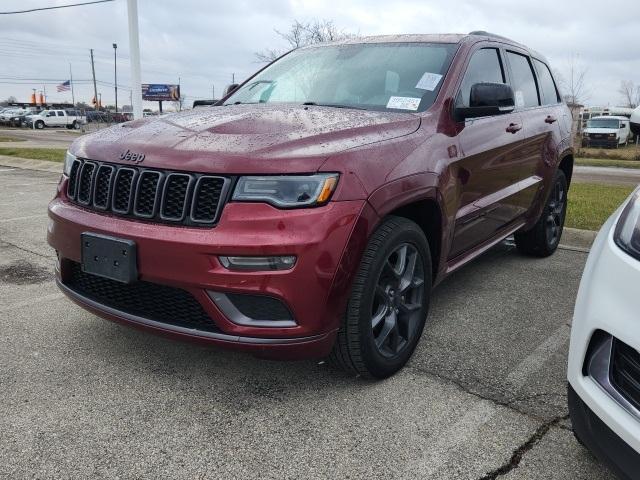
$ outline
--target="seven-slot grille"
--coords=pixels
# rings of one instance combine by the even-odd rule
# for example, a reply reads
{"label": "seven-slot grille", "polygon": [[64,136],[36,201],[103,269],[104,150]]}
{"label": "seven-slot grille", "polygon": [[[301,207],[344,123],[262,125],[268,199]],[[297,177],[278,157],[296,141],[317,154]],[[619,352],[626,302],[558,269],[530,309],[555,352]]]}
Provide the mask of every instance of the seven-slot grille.
{"label": "seven-slot grille", "polygon": [[640,411],[640,353],[624,343],[614,338],[613,344],[610,372],[610,378],[612,383],[618,392],[622,395]]}
{"label": "seven-slot grille", "polygon": [[217,222],[227,194],[230,181],[228,178],[197,173],[168,172],[164,171],[76,159],[72,165],[67,190],[68,197],[74,202],[88,208],[129,217],[151,220],[163,223],[203,226],[212,226]]}

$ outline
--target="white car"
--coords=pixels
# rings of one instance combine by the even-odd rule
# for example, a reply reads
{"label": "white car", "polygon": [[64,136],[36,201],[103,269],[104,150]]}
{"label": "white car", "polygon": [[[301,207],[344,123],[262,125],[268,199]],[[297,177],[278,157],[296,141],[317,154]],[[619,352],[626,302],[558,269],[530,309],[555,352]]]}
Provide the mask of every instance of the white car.
{"label": "white car", "polygon": [[623,479],[640,479],[640,187],[631,196],[609,219],[602,228],[593,245],[586,264],[577,297],[572,328],[568,370],[568,396],[569,410],[576,437]]}
{"label": "white car", "polygon": [[587,122],[587,126],[584,130],[582,136],[582,147],[602,147],[617,148],[622,145],[627,145],[630,134],[630,118],[619,116],[601,116],[592,118]]}

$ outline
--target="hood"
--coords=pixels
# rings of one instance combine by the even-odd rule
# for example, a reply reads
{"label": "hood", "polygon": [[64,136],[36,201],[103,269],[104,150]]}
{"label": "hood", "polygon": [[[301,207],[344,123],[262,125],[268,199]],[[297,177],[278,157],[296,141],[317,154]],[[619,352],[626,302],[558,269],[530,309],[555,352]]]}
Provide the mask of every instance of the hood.
{"label": "hood", "polygon": [[119,157],[126,151],[144,155],[144,166],[182,170],[227,173],[252,173],[307,172],[316,171],[329,156],[341,151],[409,134],[417,130],[420,124],[420,117],[414,114],[370,111],[314,106],[270,105],[234,105],[202,108],[158,118],[147,118],[125,123],[80,138],[73,143],[72,152],[78,156],[104,161],[124,163]]}

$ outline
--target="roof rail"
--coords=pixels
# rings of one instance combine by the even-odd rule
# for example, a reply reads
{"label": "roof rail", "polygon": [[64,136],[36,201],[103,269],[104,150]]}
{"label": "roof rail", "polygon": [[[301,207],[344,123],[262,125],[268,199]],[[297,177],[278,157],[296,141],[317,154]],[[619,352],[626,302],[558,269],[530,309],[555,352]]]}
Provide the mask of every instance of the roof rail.
{"label": "roof rail", "polygon": [[489,32],[480,30],[476,30],[478,31],[472,31],[467,35],[472,35],[483,36],[501,39],[506,40],[513,42],[514,41],[506,37]]}

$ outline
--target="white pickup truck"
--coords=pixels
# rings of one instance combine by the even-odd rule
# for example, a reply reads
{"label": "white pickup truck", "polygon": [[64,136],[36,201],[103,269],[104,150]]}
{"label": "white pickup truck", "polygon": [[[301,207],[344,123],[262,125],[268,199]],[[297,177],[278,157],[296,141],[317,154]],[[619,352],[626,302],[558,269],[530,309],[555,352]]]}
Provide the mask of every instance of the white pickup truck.
{"label": "white pickup truck", "polygon": [[54,110],[44,110],[35,115],[31,115],[27,120],[27,125],[38,129],[42,129],[46,127],[65,127],[69,129],[79,129],[82,125],[86,123],[86,117],[76,110]]}

